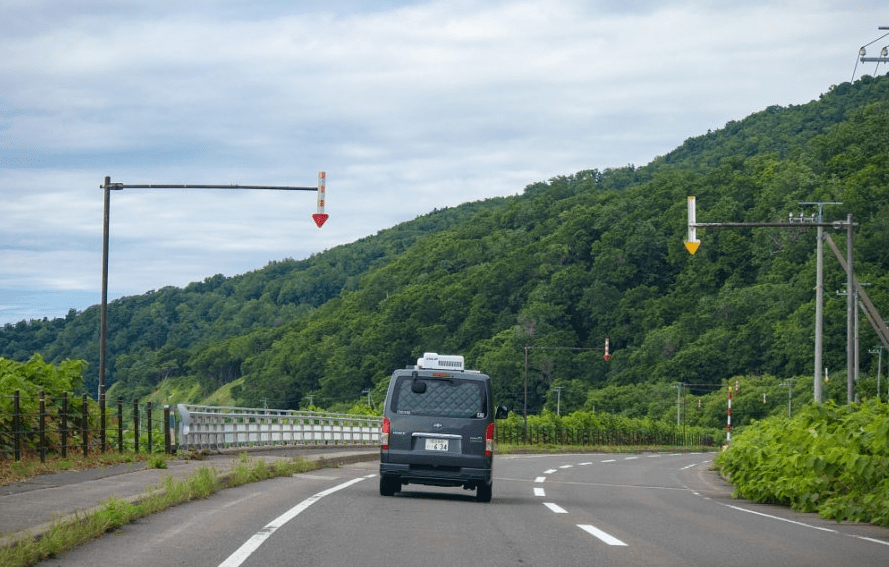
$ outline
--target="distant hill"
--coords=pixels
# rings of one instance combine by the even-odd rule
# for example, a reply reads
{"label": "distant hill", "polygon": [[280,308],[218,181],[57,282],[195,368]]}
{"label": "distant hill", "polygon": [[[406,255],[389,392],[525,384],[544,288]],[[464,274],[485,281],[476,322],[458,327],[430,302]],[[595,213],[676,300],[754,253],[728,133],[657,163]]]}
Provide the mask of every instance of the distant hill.
{"label": "distant hill", "polygon": [[[700,249],[693,257],[685,251],[687,195],[697,196],[698,222],[779,221],[813,208],[801,208],[800,201],[841,201],[844,205],[825,209],[826,221],[855,215],[855,270],[879,310],[889,310],[889,77],[867,78],[834,87],[810,104],[769,108],[688,141],[645,166],[583,171],[528,185],[520,196],[485,200],[438,211],[300,261],[285,259],[238,277],[213,276],[182,289],[170,287],[110,303],[108,384],[118,383],[118,391],[144,396],[166,377],[193,380],[207,394],[235,380],[244,380],[230,392],[241,404],[283,407],[350,405],[371,389],[378,397],[388,375],[426,351],[465,354],[468,364],[493,375],[497,397],[513,405],[524,398],[525,353],[529,356],[529,410],[538,411],[562,385],[560,404],[566,411],[584,406],[589,390],[606,386],[677,383],[715,385],[735,375],[812,376],[815,261],[815,230],[741,229],[699,229]],[[89,362],[86,391],[95,392],[98,363],[98,306],[59,319],[22,322],[0,328],[0,356],[22,360],[39,351],[49,362],[79,357]],[[833,294],[845,287],[845,276],[834,258],[826,256],[825,363],[836,376],[845,368],[845,300]],[[876,364],[875,337],[862,323],[861,368]],[[610,338],[611,361],[602,360],[604,338]],[[844,233],[833,235],[843,249]]]}

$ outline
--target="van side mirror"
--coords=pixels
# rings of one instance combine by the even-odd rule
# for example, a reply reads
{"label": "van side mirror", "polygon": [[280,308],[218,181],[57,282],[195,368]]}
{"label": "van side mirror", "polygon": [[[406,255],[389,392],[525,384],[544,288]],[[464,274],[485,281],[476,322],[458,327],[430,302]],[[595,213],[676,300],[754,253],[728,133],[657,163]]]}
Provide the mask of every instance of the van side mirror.
{"label": "van side mirror", "polygon": [[508,416],[508,408],[505,406],[498,406],[495,413],[495,419],[506,419]]}

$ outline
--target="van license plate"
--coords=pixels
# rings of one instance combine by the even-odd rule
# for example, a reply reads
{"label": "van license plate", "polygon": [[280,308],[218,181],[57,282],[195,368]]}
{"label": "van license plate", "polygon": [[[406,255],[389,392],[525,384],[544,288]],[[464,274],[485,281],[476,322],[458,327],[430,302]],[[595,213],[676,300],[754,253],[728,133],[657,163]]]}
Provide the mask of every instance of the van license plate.
{"label": "van license plate", "polygon": [[448,439],[437,439],[427,438],[425,441],[425,449],[428,451],[448,451]]}

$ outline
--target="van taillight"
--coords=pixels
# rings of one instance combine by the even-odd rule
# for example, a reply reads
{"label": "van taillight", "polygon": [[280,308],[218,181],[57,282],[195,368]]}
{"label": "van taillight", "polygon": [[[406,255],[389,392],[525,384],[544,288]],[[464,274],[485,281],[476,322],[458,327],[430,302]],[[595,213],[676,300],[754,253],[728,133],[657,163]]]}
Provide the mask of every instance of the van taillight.
{"label": "van taillight", "polygon": [[389,450],[389,436],[391,424],[388,417],[383,417],[383,419],[380,437],[380,448],[383,450]]}
{"label": "van taillight", "polygon": [[486,431],[485,440],[485,456],[493,456],[494,431],[495,425],[493,422],[488,424]]}

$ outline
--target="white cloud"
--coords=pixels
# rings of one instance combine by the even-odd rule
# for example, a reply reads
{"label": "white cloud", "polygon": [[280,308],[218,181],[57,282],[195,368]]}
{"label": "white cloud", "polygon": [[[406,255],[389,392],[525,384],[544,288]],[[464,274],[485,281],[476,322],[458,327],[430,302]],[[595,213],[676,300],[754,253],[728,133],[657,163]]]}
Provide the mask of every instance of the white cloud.
{"label": "white cloud", "polygon": [[314,194],[126,190],[112,194],[111,294],[128,294],[261,268],[271,259],[302,258],[439,208],[493,196],[518,194],[529,183],[584,169],[642,165],[697,135],[771,105],[803,104],[851,77],[858,46],[875,37],[883,11],[869,4],[836,0],[765,2],[660,2],[549,0],[479,2],[330,0],[250,3],[233,0],[105,2],[18,1],[5,4],[8,15],[0,24],[0,194],[0,289],[98,291],[101,258],[102,178],[125,183],[180,183],[314,185],[318,169],[328,171],[328,223],[319,231],[311,222]]}

